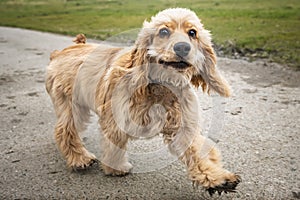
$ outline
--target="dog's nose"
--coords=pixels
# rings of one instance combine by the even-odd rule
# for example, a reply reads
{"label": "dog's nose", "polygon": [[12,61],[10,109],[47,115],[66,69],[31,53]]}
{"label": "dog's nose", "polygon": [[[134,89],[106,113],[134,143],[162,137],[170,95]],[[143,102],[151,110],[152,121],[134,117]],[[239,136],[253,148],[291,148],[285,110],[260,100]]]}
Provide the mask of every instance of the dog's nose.
{"label": "dog's nose", "polygon": [[175,44],[173,48],[176,54],[177,55],[181,57],[183,57],[187,56],[191,49],[191,48],[190,44],[189,44],[185,42],[179,42]]}

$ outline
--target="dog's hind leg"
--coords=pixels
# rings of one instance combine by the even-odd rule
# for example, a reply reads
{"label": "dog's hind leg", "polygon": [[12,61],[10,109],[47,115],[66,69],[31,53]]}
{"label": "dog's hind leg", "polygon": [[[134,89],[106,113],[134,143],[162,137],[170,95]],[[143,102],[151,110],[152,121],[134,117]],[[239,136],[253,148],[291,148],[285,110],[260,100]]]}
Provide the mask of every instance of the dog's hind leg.
{"label": "dog's hind leg", "polygon": [[67,166],[76,170],[80,169],[84,169],[92,164],[97,161],[95,156],[86,149],[83,144],[79,135],[79,132],[83,131],[85,127],[85,122],[88,118],[89,112],[82,112],[86,110],[77,109],[72,105],[72,101],[66,96],[60,96],[65,99],[59,99],[59,95],[56,95],[56,99],[54,101],[56,112],[58,118],[55,129],[55,138],[58,146],[61,152],[66,159],[67,163]]}

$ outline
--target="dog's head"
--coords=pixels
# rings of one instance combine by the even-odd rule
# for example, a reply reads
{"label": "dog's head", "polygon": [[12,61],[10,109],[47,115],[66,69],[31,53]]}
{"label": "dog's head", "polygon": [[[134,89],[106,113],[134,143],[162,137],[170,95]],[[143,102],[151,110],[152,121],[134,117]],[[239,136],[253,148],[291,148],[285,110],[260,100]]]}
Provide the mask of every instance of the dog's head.
{"label": "dog's head", "polygon": [[160,12],[151,18],[150,22],[145,21],[136,41],[135,56],[136,65],[144,65],[150,63],[147,68],[148,74],[148,78],[159,82],[167,82],[177,86],[178,85],[183,85],[189,82],[197,87],[201,86],[204,91],[208,91],[213,90],[223,96],[230,96],[230,91],[229,86],[219,73],[216,67],[216,56],[212,47],[211,38],[209,31],[205,30],[196,14],[190,10],[182,8],[172,8]]}

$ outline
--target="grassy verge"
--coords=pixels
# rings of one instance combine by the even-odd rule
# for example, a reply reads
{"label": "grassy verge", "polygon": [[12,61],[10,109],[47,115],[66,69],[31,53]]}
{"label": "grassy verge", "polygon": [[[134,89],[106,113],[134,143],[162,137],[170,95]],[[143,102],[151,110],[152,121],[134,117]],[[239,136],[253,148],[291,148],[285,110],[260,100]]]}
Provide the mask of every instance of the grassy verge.
{"label": "grassy verge", "polygon": [[144,20],[149,18],[158,11],[170,7],[186,7],[195,11],[202,20],[207,29],[211,30],[213,35],[214,41],[218,48],[222,49],[225,54],[231,54],[236,53],[256,58],[257,57],[268,58],[280,63],[289,65],[300,69],[300,1],[298,0],[202,0],[197,1],[191,0],[180,1],[178,0],[153,0],[149,1],[131,0],[52,0],[48,1],[34,0],[0,0],[0,26],[6,26],[19,27],[71,35],[75,35],[78,33],[84,33],[89,37],[100,39],[105,39],[115,34],[134,28],[139,28]]}

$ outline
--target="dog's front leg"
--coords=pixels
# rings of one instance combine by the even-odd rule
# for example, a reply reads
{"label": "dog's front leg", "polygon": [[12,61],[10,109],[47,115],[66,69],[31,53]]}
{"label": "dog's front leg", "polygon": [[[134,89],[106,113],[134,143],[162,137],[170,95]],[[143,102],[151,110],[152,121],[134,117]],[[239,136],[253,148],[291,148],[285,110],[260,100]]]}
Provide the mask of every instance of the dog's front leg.
{"label": "dog's front leg", "polygon": [[199,134],[195,134],[192,139],[186,138],[184,137],[191,137],[183,132],[179,132],[175,138],[174,143],[170,144],[171,149],[175,146],[180,146],[183,140],[186,143],[182,146],[185,146],[189,143],[185,141],[189,141],[190,143],[187,147],[179,156],[180,160],[187,166],[189,179],[190,178],[195,186],[201,185],[207,189],[210,193],[214,193],[217,190],[220,194],[222,191],[229,192],[234,192],[235,188],[240,181],[240,177],[235,174],[230,172],[223,168],[219,151],[214,145],[214,144],[204,137]]}
{"label": "dog's front leg", "polygon": [[101,140],[101,147],[102,151],[101,160],[102,167],[106,175],[118,176],[122,176],[128,174],[132,168],[133,166],[128,162],[126,154],[126,147],[128,139],[128,135],[124,133],[123,133],[119,130],[112,127],[108,129],[104,128],[101,134],[102,135]]}
{"label": "dog's front leg", "polygon": [[195,186],[201,185],[204,187],[212,194],[217,191],[218,193],[225,192],[234,192],[237,185],[240,181],[240,177],[239,176],[224,169],[221,162],[220,154],[213,142],[209,142],[208,139],[201,135],[201,130],[198,121],[198,108],[197,97],[191,90],[187,90],[184,94],[180,95],[186,99],[182,99],[180,105],[181,109],[182,123],[181,127],[175,132],[171,136],[165,135],[165,139],[169,145],[170,151],[177,156],[187,167],[189,177]]}

